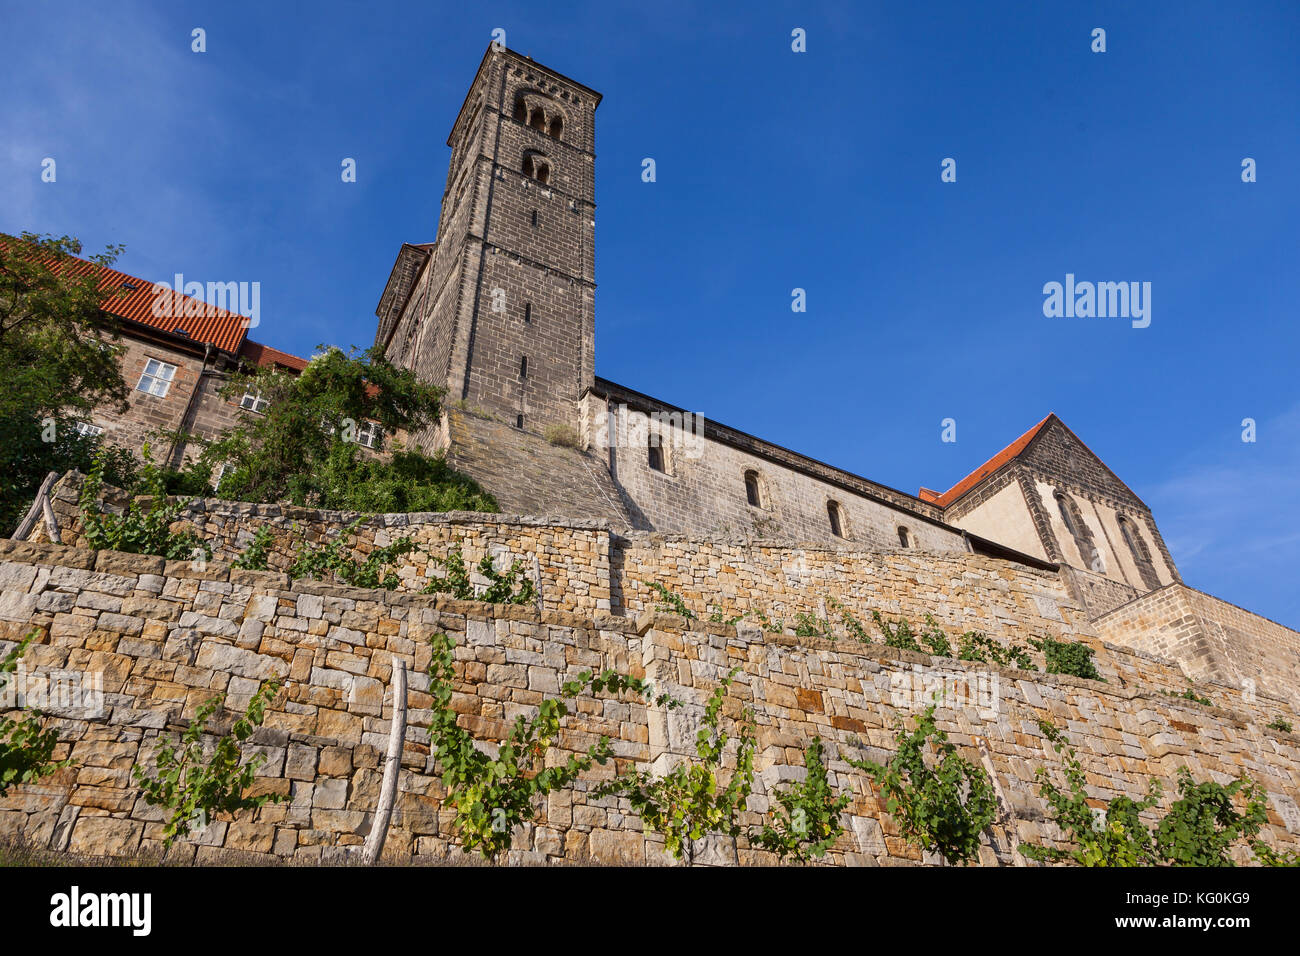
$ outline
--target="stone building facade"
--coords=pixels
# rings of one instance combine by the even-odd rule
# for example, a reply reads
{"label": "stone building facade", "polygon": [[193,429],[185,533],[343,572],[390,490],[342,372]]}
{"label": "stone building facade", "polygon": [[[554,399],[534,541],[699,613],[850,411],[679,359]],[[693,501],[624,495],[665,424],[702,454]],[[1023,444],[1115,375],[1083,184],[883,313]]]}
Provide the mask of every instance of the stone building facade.
{"label": "stone building facade", "polygon": [[912,495],[876,483],[596,376],[594,358],[594,115],[601,96],[586,86],[513,51],[488,48],[446,142],[452,151],[436,242],[402,245],[377,309],[376,345],[394,362],[447,389],[450,413],[421,440],[426,447],[446,449],[453,463],[491,489],[507,512],[604,519],[628,531],[719,533],[931,551],[973,551],[1058,566],[1080,603],[1096,615],[1181,578],[1147,506],[1053,415],[948,491]]}

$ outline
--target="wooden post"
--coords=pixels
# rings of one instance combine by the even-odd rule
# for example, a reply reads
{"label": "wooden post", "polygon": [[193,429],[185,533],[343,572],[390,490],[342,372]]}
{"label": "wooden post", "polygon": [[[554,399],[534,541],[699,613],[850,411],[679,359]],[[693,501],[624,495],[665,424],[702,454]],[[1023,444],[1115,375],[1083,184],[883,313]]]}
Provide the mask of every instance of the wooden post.
{"label": "wooden post", "polygon": [[44,480],[38,491],[28,512],[11,537],[15,540],[26,540],[33,529],[39,515],[44,511],[48,524],[52,524],[51,537],[55,543],[59,543],[57,524],[53,522],[52,508],[49,504],[48,497],[50,490],[59,477],[57,472],[51,471]]}
{"label": "wooden post", "polygon": [[537,612],[540,616],[543,612],[542,581],[539,561],[536,552],[532,553],[532,566],[535,588],[535,603]]}
{"label": "wooden post", "polygon": [[381,790],[374,820],[363,849],[363,862],[371,866],[379,860],[386,838],[387,831],[396,800],[407,721],[407,686],[405,662],[394,655],[392,667],[393,673],[393,705],[389,741],[385,762]]}
{"label": "wooden post", "polygon": [[1012,866],[1023,867],[1027,865],[1023,856],[1019,850],[1020,842],[1015,818],[1009,803],[1000,785],[985,738],[977,736],[974,738],[980,751],[981,761],[990,778],[999,810],[999,820],[1007,834],[1013,858]]}

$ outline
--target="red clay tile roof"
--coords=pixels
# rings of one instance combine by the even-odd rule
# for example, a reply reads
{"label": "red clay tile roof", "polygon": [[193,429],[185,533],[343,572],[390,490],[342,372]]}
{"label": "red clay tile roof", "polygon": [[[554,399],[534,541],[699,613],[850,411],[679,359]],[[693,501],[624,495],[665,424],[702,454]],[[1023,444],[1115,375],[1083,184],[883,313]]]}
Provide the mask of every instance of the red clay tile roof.
{"label": "red clay tile roof", "polygon": [[920,489],[918,496],[922,500],[933,503],[943,508],[947,507],[1019,455],[1054,415],[1049,415],[956,484],[947,491],[941,494],[925,488]]}
{"label": "red clay tile roof", "polygon": [[[97,276],[97,287],[107,294],[100,308],[123,319],[175,334],[179,328],[196,343],[213,345],[229,353],[236,353],[245,337],[249,320],[243,316],[209,305],[201,300],[159,287],[149,281],[72,256],[59,261],[51,257],[45,260],[57,271],[66,269],[74,275]],[[0,242],[11,241],[8,237],[0,237]]]}
{"label": "red clay tile roof", "polygon": [[299,357],[250,340],[245,340],[239,351],[240,356],[259,366],[265,367],[277,365],[300,372],[307,367],[308,360]]}

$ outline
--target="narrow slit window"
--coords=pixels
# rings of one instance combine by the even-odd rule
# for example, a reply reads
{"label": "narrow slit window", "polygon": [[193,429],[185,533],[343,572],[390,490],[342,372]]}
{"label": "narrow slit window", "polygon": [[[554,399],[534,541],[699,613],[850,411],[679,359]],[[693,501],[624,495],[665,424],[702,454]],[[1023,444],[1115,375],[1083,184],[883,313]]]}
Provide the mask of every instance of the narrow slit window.
{"label": "narrow slit window", "polygon": [[523,356],[520,363],[519,376],[521,380],[527,378],[528,370],[528,361],[527,356]]}
{"label": "narrow slit window", "polygon": [[747,502],[750,506],[757,507],[762,507],[759,483],[757,472],[749,471],[745,473],[744,478]]}
{"label": "narrow slit window", "polygon": [[827,510],[829,523],[832,534],[837,537],[844,537],[841,509],[838,503],[834,501],[828,501],[827,506]]}

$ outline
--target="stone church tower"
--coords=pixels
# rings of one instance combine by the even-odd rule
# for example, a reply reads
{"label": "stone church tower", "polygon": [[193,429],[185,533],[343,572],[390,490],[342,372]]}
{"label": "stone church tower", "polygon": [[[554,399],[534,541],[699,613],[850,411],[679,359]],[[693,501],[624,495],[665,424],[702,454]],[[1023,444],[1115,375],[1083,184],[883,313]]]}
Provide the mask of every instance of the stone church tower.
{"label": "stone church tower", "polygon": [[452,152],[436,242],[403,247],[380,303],[377,343],[393,363],[414,369],[422,379],[447,388],[447,400],[535,434],[556,423],[577,428],[579,398],[594,382],[594,116],[601,94],[517,53],[488,47],[448,139]]}

